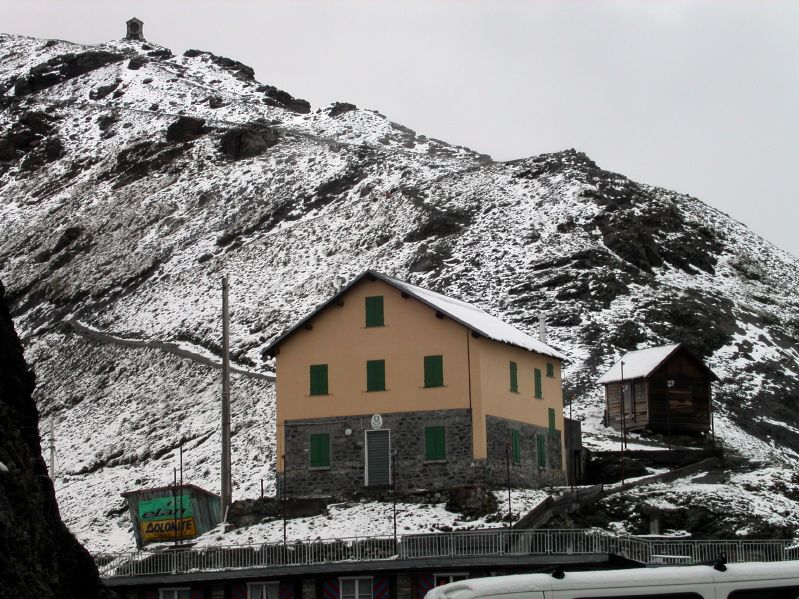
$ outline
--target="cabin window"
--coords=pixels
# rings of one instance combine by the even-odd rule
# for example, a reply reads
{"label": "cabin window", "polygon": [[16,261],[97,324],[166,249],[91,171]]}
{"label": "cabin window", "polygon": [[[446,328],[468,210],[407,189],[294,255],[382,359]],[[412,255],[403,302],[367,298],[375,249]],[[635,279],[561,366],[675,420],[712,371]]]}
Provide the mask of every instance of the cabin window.
{"label": "cabin window", "polygon": [[342,578],[340,581],[340,595],[341,599],[372,599],[373,594],[372,587],[372,578]]}
{"label": "cabin window", "polygon": [[310,395],[328,395],[328,365],[325,364],[310,365]]}
{"label": "cabin window", "polygon": [[444,386],[443,375],[443,356],[439,355],[434,356],[424,356],[424,387],[440,387]]}
{"label": "cabin window", "polygon": [[164,589],[159,589],[159,599],[190,599],[190,588],[166,588]]}
{"label": "cabin window", "polygon": [[385,391],[385,360],[368,360],[366,364],[367,391]]}
{"label": "cabin window", "polygon": [[310,434],[310,464],[311,468],[330,468],[330,441],[328,433]]}
{"label": "cabin window", "polygon": [[541,435],[537,435],[536,439],[537,443],[537,457],[538,467],[543,469],[546,465],[546,440],[545,436]]}
{"label": "cabin window", "polygon": [[546,376],[552,379],[555,375],[554,370],[554,364],[548,362],[546,365]]}
{"label": "cabin window", "polygon": [[543,396],[542,391],[542,373],[540,369],[536,368],[534,371],[534,397],[541,400]]}
{"label": "cabin window", "polygon": [[247,588],[247,599],[278,599],[279,595],[279,583],[275,582],[260,582],[256,583],[248,583]]}
{"label": "cabin window", "polygon": [[442,461],[446,459],[446,438],[444,426],[433,426],[425,428],[425,461]]}
{"label": "cabin window", "polygon": [[375,327],[384,326],[384,315],[383,296],[372,296],[365,298],[365,321],[366,327]]}
{"label": "cabin window", "polygon": [[548,408],[549,431],[556,431],[556,412],[554,408]]}
{"label": "cabin window", "polygon": [[510,391],[518,394],[518,374],[517,363],[511,360],[509,364],[510,382]]}
{"label": "cabin window", "polygon": [[515,429],[511,431],[511,441],[512,459],[514,464],[520,464],[521,462],[520,431]]}

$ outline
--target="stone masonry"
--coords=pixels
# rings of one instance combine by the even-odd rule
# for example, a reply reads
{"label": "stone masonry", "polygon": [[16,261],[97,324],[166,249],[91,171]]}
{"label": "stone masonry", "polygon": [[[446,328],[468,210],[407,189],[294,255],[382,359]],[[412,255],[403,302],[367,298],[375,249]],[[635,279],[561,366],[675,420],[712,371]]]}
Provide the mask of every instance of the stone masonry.
{"label": "stone masonry", "polygon": [[[389,430],[391,447],[395,452],[395,468],[398,491],[425,489],[445,489],[455,485],[476,482],[472,448],[471,415],[468,409],[430,411],[383,414],[383,430]],[[284,426],[285,447],[286,495],[291,496],[332,495],[365,491],[365,432],[370,429],[371,413],[357,416],[338,417],[286,422]],[[446,460],[439,462],[426,462],[425,457],[425,426],[445,426]],[[330,469],[310,469],[310,434],[328,433],[330,437]],[[283,486],[280,476],[278,483]]]}
{"label": "stone masonry", "polygon": [[[563,484],[565,480],[561,464],[561,432],[541,427],[491,416],[487,416],[488,460],[473,460],[471,415],[468,409],[383,414],[382,430],[390,430],[390,442],[394,457],[398,491],[441,490],[458,485],[478,483],[501,489],[507,485],[506,445],[511,441],[511,429],[520,430],[521,462],[515,465],[511,459],[511,484],[516,487],[538,487],[551,484]],[[324,496],[357,493],[365,490],[365,434],[370,428],[371,413],[361,415],[285,422],[285,483],[287,496]],[[425,428],[429,426],[445,426],[446,460],[438,462],[425,461]],[[310,468],[310,434],[328,433],[330,437],[330,467],[322,469]],[[539,468],[536,438],[539,434],[546,438],[546,467]],[[282,489],[284,477],[278,477],[278,488]]]}
{"label": "stone masonry", "polygon": [[[548,428],[487,415],[486,419],[487,433],[487,458],[485,481],[491,487],[503,487],[507,486],[508,470],[508,461],[506,457],[506,448],[511,442],[511,430],[515,429],[520,431],[520,463],[516,464],[510,459],[510,478],[512,487],[526,487],[535,488],[547,485],[565,484],[565,476],[562,466],[561,431],[549,431]],[[543,468],[539,467],[536,437],[541,435],[546,438],[546,464]]]}

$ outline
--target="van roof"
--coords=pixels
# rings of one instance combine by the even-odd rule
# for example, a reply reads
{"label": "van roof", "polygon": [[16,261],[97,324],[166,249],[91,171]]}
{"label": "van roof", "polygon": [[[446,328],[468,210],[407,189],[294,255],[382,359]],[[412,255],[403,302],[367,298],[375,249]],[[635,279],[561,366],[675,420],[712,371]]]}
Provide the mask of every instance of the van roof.
{"label": "van roof", "polygon": [[728,564],[726,572],[720,572],[709,566],[676,566],[618,570],[579,572],[567,572],[563,579],[557,579],[548,574],[525,574],[473,579],[455,582],[434,589],[427,599],[465,599],[473,597],[495,596],[546,590],[590,589],[664,585],[668,584],[687,585],[703,583],[749,581],[764,579],[799,578],[799,561],[748,563]]}

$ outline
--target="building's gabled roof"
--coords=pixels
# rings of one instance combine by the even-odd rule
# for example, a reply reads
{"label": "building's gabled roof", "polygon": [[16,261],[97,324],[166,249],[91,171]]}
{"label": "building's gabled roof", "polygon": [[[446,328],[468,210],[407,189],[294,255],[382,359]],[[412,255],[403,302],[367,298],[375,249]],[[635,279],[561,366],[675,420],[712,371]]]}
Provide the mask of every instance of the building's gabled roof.
{"label": "building's gabled roof", "polygon": [[125,22],[127,23],[131,23],[134,22],[139,24],[143,24],[143,21],[135,17],[132,18]]}
{"label": "building's gabled roof", "polygon": [[[648,377],[679,349],[684,348],[681,343],[667,345],[626,352],[597,382],[601,384],[605,384]],[[697,358],[695,359],[707,370],[713,380],[718,379],[702,361]]]}
{"label": "building's gabled roof", "polygon": [[370,277],[383,281],[464,326],[475,333],[490,339],[563,360],[567,360],[566,356],[554,348],[468,303],[433,292],[372,270],[368,270],[355,278],[340,291],[287,331],[274,340],[266,349],[268,353],[275,348],[286,338],[305,325],[309,320],[343,295],[364,278]]}

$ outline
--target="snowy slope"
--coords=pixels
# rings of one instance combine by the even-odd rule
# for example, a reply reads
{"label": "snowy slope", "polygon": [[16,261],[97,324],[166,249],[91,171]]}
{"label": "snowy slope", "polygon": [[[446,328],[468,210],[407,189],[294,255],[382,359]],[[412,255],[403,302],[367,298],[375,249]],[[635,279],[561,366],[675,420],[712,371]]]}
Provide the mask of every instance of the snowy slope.
{"label": "snowy slope", "polygon": [[[112,337],[177,343],[209,355],[220,355],[220,277],[230,277],[233,351],[239,368],[266,374],[273,366],[261,356],[268,342],[367,267],[471,303],[535,336],[539,312],[547,313],[550,343],[570,357],[564,382],[595,448],[613,440],[601,426],[602,402],[596,379],[626,350],[682,341],[705,358],[721,380],[716,389],[719,434],[732,448],[779,468],[796,468],[799,444],[799,266],[796,259],[698,199],[642,184],[604,170],[575,150],[501,163],[473,151],[419,135],[376,112],[339,104],[311,110],[287,93],[256,81],[245,65],[196,51],[176,56],[156,45],[119,41],[93,47],[0,34],[0,274],[13,300],[14,316],[38,375],[37,398],[44,417],[54,417],[61,475],[57,487],[65,520],[97,549],[130,546],[119,493],[130,487],[171,482],[177,442],[187,437],[188,480],[216,490],[218,371],[186,358],[151,349],[100,343],[63,324],[72,319]],[[269,381],[241,375],[234,384],[236,497],[255,495],[262,479],[273,490],[273,390]],[[199,128],[173,127],[181,115],[204,119]]]}

